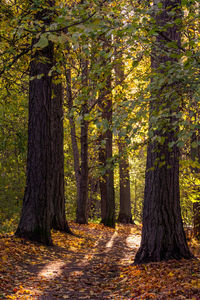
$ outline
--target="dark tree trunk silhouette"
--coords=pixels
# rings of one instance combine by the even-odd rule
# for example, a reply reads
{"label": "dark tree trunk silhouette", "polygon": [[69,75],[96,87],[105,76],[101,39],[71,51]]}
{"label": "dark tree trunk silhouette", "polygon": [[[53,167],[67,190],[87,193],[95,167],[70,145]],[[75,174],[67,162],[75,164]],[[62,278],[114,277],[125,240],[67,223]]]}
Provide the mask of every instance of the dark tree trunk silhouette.
{"label": "dark tree trunk silhouette", "polygon": [[97,194],[99,183],[95,178],[91,176],[89,179],[89,185],[88,183],[89,188],[88,207],[88,217],[93,219],[98,216],[99,210],[100,212],[99,201],[97,199]]}
{"label": "dark tree trunk silhouette", "polygon": [[126,147],[124,143],[121,138],[118,143],[119,153],[121,153],[121,156],[119,164],[120,190],[120,210],[118,218],[118,222],[126,224],[131,224],[133,223],[132,219],[131,208],[131,202],[130,183],[129,166],[129,162],[128,157],[126,153]]}
{"label": "dark tree trunk silhouette", "polygon": [[[199,241],[200,239],[200,188],[198,185],[197,190],[197,195],[198,195],[197,199],[198,200],[193,203],[193,221],[194,231],[194,235]],[[200,145],[196,146],[198,147],[193,147],[191,146],[191,158],[195,163],[195,161],[199,163],[200,165]],[[200,130],[195,130],[197,131],[193,133],[191,141],[191,145],[194,143],[198,144],[198,143],[200,140]],[[196,176],[199,176],[200,172],[200,169],[197,167],[193,168],[192,167],[192,172],[196,174]]]}
{"label": "dark tree trunk silhouette", "polygon": [[[196,188],[196,192],[197,198],[195,202],[193,204],[193,229],[194,235],[199,241],[200,239],[200,187],[199,184]],[[200,129],[196,129],[191,138],[191,151],[190,151],[192,161],[196,162],[200,164]],[[193,98],[193,91],[191,91],[191,110],[193,110],[193,116],[195,120],[196,124],[198,119],[199,121],[200,111],[198,105],[192,98]],[[198,30],[196,34],[195,28],[193,28],[193,32],[189,35],[189,41],[192,42],[192,40],[190,40],[190,37],[194,38],[198,38],[198,37],[200,33],[200,24],[198,21]],[[196,167],[195,168],[191,168],[191,170],[195,176],[196,177],[200,178],[200,168]],[[200,7],[198,3],[196,5],[192,6],[189,10],[191,14],[194,13],[194,10],[199,12],[200,14]],[[192,147],[193,143],[196,143],[196,147]]]}
{"label": "dark tree trunk silhouette", "polygon": [[87,97],[88,97],[87,93],[88,79],[88,62],[85,58],[81,60],[82,76],[82,87],[83,91],[82,94],[81,117],[81,139],[80,137],[81,143],[81,158],[80,173],[79,198],[77,199],[77,203],[76,222],[80,224],[87,224],[88,220],[88,214],[87,210],[88,206],[88,174],[89,170],[88,165],[88,122],[89,121],[85,120],[85,117],[88,112],[88,101]]}
{"label": "dark tree trunk silhouette", "polygon": [[[51,230],[51,219],[53,211],[52,196],[52,191],[51,187],[52,181],[52,156],[51,133],[51,107],[52,85],[52,78],[49,73],[53,65],[53,45],[50,41],[48,46],[41,50],[37,50],[33,53],[30,65],[29,101],[28,143],[27,174],[26,185],[21,218],[16,233],[17,236],[44,243],[48,245],[52,244],[50,228]],[[44,24],[49,23],[48,10],[44,9],[36,14],[36,20],[43,20]],[[46,4],[52,6],[55,2],[47,0]],[[33,44],[37,41],[33,40]]]}
{"label": "dark tree trunk silhouette", "polygon": [[[99,183],[100,188],[101,204],[101,222],[102,224],[104,219],[105,221],[106,216],[106,212],[107,194],[107,187],[106,176],[105,172],[102,173],[104,173],[101,177]],[[100,134],[99,137],[99,162],[101,169],[106,169],[106,153],[105,146],[102,144],[100,144],[104,141],[105,137],[105,134]]]}
{"label": "dark tree trunk silhouette", "polygon": [[71,69],[67,69],[66,71],[65,69],[66,84],[67,100],[68,112],[68,116],[70,125],[70,129],[72,146],[74,162],[74,169],[76,181],[77,199],[80,199],[80,162],[79,155],[80,157],[78,146],[76,135],[76,127],[73,112],[72,107],[73,109],[73,100],[71,82]]}
{"label": "dark tree trunk silhouette", "polygon": [[65,73],[66,78],[67,92],[67,96],[69,116],[73,154],[74,160],[74,168],[76,180],[77,192],[77,203],[76,218],[76,222],[82,224],[86,224],[88,220],[88,214],[87,210],[88,202],[88,174],[89,170],[88,163],[88,123],[85,119],[85,116],[88,112],[87,94],[86,91],[88,83],[88,61],[83,59],[81,63],[82,71],[82,79],[81,81],[83,93],[82,92],[81,119],[81,135],[80,139],[81,149],[80,154],[79,152],[77,139],[76,132],[76,127],[73,114],[73,99],[71,83],[71,70],[67,69]]}
{"label": "dark tree trunk silhouette", "polygon": [[[112,160],[112,140],[113,140],[111,127],[112,123],[112,106],[111,83],[111,71],[109,66],[110,62],[109,60],[103,57],[102,60],[102,65],[104,66],[108,65],[107,68],[108,68],[105,77],[105,85],[99,97],[99,106],[102,113],[102,119],[106,120],[108,125],[108,129],[101,136],[102,140],[100,142],[99,159],[100,163],[103,167],[105,172],[100,181],[100,188],[102,204],[101,203],[102,214],[101,212],[102,218],[101,222],[106,226],[115,228],[115,204],[114,181],[114,174]],[[110,52],[110,40],[105,38],[103,47],[106,52]],[[100,145],[104,139],[106,145]]]}
{"label": "dark tree trunk silhouette", "polygon": [[[135,258],[135,263],[137,264],[163,260],[187,258],[188,259],[192,257],[187,244],[182,222],[180,205],[179,182],[179,150],[176,145],[178,128],[176,124],[177,119],[174,116],[179,108],[178,99],[178,93],[174,96],[177,89],[177,82],[171,85],[167,85],[161,89],[157,88],[156,78],[154,78],[152,84],[152,94],[153,98],[150,101],[150,131],[154,138],[149,138],[147,157],[143,214],[143,220],[142,239],[140,247]],[[167,44],[171,40],[180,45],[180,33],[175,21],[181,18],[180,5],[182,1],[162,0],[162,11],[156,12],[156,1],[154,2],[155,12],[154,16],[159,33],[156,39],[156,44],[152,51],[152,69],[159,75],[166,76],[167,69],[167,65],[176,66],[177,59],[171,57],[171,51],[174,53]],[[162,122],[155,124],[154,118],[161,109],[167,111],[167,116],[162,118]],[[167,97],[165,93],[173,88],[173,96]],[[175,24],[167,27],[167,22]],[[161,138],[161,140],[155,141],[156,136]],[[169,144],[173,145],[170,150]],[[162,31],[163,25],[166,28]]]}
{"label": "dark tree trunk silhouette", "polygon": [[53,203],[54,209],[52,219],[52,228],[57,230],[66,232],[71,234],[71,231],[66,220],[65,208],[64,187],[64,164],[63,141],[63,90],[62,83],[57,84],[53,83],[53,88],[52,107],[51,111],[52,115],[51,125],[52,139],[52,152],[53,156],[52,161],[52,177],[53,175],[52,184],[52,191]]}
{"label": "dark tree trunk silhouette", "polygon": [[[123,130],[123,126],[119,135],[118,147],[120,156],[119,167],[120,192],[120,209],[118,218],[118,222],[127,224],[129,223],[133,223],[132,219],[131,208],[131,201],[130,182],[129,165],[129,161],[126,149],[126,144],[124,139],[121,135]],[[116,84],[123,84],[123,83],[125,79],[124,69],[123,58],[122,52],[117,53],[117,48],[116,50],[115,72],[116,80]],[[126,100],[123,95],[122,96],[122,100]],[[119,39],[115,40],[119,43],[120,41]]]}

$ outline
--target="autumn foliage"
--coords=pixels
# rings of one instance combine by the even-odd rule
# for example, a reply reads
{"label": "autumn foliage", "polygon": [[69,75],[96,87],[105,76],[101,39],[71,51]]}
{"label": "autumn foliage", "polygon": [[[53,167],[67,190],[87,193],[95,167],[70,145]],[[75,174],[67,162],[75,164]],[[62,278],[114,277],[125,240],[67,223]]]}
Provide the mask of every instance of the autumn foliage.
{"label": "autumn foliage", "polygon": [[137,266],[133,265],[134,256],[139,245],[140,241],[140,226],[132,225],[118,225],[116,229],[107,228],[102,225],[93,224],[85,225],[78,225],[70,222],[70,226],[74,232],[73,236],[56,232],[52,232],[54,246],[50,247],[16,238],[13,234],[1,235],[0,240],[0,279],[0,298],[3,299],[200,299],[200,262],[198,258],[200,257],[199,245],[193,238],[189,241],[192,251],[196,255],[196,259],[190,260],[171,261]]}

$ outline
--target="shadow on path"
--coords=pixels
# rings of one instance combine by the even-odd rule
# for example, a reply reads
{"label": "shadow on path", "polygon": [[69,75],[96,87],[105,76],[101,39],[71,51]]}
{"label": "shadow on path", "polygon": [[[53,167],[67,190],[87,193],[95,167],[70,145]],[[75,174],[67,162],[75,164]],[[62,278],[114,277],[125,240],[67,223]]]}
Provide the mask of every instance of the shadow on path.
{"label": "shadow on path", "polygon": [[[12,262],[14,266],[8,276],[11,280],[11,286],[17,288],[4,294],[6,298],[11,296],[14,299],[37,299],[41,300],[68,299],[72,300],[85,299],[127,299],[124,295],[120,295],[120,287],[119,280],[115,283],[115,279],[119,279],[121,267],[130,265],[133,261],[136,250],[138,248],[140,236],[139,233],[135,234],[135,225],[118,226],[117,230],[107,228],[102,225],[83,225],[71,224],[72,230],[77,231],[82,238],[74,236],[70,237],[59,233],[54,233],[59,238],[55,246],[49,247],[33,244],[21,246],[20,245],[23,241],[14,239],[17,251],[21,248],[21,253],[16,252],[17,256]],[[21,254],[21,260],[18,259]]]}

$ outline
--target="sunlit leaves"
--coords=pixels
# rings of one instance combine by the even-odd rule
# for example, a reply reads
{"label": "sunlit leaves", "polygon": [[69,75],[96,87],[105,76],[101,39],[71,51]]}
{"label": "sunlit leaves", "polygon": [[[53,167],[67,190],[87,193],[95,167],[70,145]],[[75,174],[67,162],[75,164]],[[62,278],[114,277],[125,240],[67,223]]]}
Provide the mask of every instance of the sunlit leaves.
{"label": "sunlit leaves", "polygon": [[[32,243],[16,238],[11,235],[1,235],[0,250],[1,257],[0,264],[0,277],[1,297],[8,299],[27,299],[41,297],[53,297],[65,299],[81,298],[86,299],[93,299],[97,295],[102,298],[115,299],[187,299],[198,299],[198,295],[200,290],[199,279],[199,270],[200,264],[198,259],[177,261],[173,260],[166,262],[135,266],[132,265],[135,251],[139,245],[141,228],[139,226],[127,225],[118,225],[116,230],[107,228],[102,225],[93,224],[87,225],[79,225],[71,223],[70,225],[76,236],[69,236],[61,233],[53,232],[54,247],[48,247]],[[194,253],[199,257],[199,243],[192,239],[190,243]]]}

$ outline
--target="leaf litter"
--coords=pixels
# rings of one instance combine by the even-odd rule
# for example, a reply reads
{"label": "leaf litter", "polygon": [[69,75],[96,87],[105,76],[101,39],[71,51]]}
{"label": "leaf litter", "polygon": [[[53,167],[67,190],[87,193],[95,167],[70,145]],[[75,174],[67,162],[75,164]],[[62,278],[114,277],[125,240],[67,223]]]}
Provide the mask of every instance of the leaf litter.
{"label": "leaf litter", "polygon": [[75,236],[53,231],[52,236],[55,245],[50,247],[16,238],[13,234],[0,235],[0,299],[37,299],[41,300],[68,299],[72,300],[83,299],[128,299],[132,300],[143,299],[187,299],[196,300],[200,299],[200,254],[200,244],[192,238],[189,243],[196,258],[191,260],[172,261],[135,266],[133,265],[134,257],[140,243],[141,231],[141,227],[136,225],[117,225],[116,230],[96,224],[81,225],[71,222],[70,226]]}

